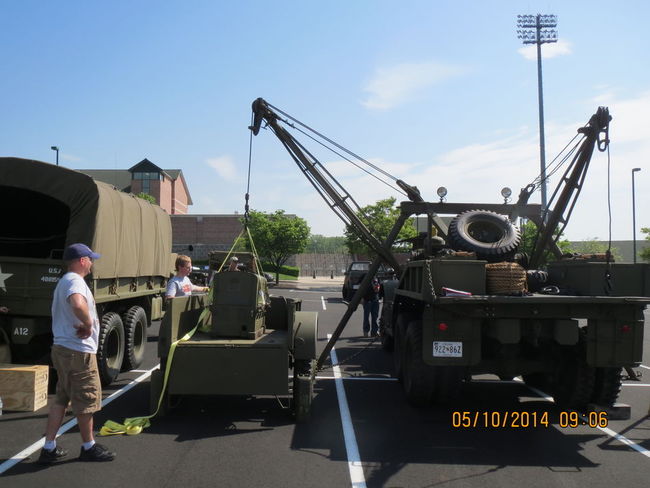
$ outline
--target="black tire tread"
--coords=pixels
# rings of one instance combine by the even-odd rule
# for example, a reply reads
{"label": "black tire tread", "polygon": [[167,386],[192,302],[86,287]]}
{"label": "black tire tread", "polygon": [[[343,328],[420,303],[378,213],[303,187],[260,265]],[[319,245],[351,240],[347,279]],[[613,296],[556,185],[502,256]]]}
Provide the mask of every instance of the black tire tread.
{"label": "black tire tread", "polygon": [[435,369],[423,362],[422,325],[421,319],[410,322],[406,331],[403,350],[402,359],[403,376],[402,385],[408,401],[413,406],[418,407],[422,407],[430,405],[433,392],[433,387],[435,380]]}
{"label": "black tire tread", "polygon": [[[99,342],[97,354],[97,361],[101,383],[104,387],[110,385],[116,378],[120,371],[123,360],[124,352],[124,329],[122,321],[119,315],[114,312],[107,312],[102,316],[100,325]],[[111,368],[108,364],[108,358],[106,356],[106,340],[116,327],[121,338],[120,344],[118,344],[118,352],[117,354],[119,367]]]}
{"label": "black tire tread", "polygon": [[[521,238],[520,234],[517,228],[504,216],[491,211],[481,210],[477,209],[464,212],[452,219],[449,226],[448,238],[452,247],[457,250],[475,252],[477,256],[493,260],[496,258],[505,259],[513,256],[519,245]],[[470,224],[482,221],[487,221],[502,229],[504,235],[499,241],[492,243],[487,243],[476,240],[467,232],[467,228]]]}
{"label": "black tire tread", "polygon": [[[125,334],[125,349],[122,370],[127,371],[138,368],[141,364],[144,358],[147,336],[147,318],[146,313],[142,307],[138,306],[133,306],[126,311],[122,317]],[[138,349],[135,344],[138,332],[137,328],[139,322],[142,322],[142,342]]]}

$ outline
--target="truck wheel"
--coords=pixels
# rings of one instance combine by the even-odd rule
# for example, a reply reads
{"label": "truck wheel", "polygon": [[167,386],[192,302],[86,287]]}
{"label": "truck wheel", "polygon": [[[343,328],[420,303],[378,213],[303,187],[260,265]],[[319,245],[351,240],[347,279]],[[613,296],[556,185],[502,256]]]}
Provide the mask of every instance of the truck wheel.
{"label": "truck wheel", "polygon": [[379,329],[380,339],[383,350],[390,352],[394,351],[394,337],[386,332],[385,327],[380,325],[380,331]]}
{"label": "truck wheel", "polygon": [[593,394],[590,402],[600,406],[609,407],[614,405],[620,393],[622,380],[621,375],[621,368],[611,367],[597,367],[595,373],[595,381]]}
{"label": "truck wheel", "polygon": [[125,343],[124,338],[124,327],[120,317],[117,313],[109,312],[102,316],[99,337],[99,344],[97,354],[97,359],[100,377],[102,385],[106,386],[112,383],[120,372],[124,356]]}
{"label": "truck wheel", "polygon": [[412,406],[421,407],[429,405],[432,397],[432,387],[435,381],[435,369],[424,363],[423,359],[422,338],[422,324],[421,320],[417,320],[410,323],[406,332],[404,343],[402,364],[403,376],[402,385],[408,401]]}
{"label": "truck wheel", "polygon": [[588,365],[586,361],[586,335],[582,332],[579,342],[576,346],[566,349],[558,362],[558,366],[554,375],[552,388],[554,400],[560,407],[573,409],[579,411],[585,411],[594,393],[595,372],[595,368]]}
{"label": "truck wheel", "polygon": [[126,347],[122,368],[123,372],[138,368],[142,363],[144,356],[147,339],[147,317],[143,308],[139,306],[132,306],[122,317],[126,339],[125,341]]}
{"label": "truck wheel", "polygon": [[305,422],[309,417],[313,395],[313,383],[312,378],[313,360],[296,360],[294,364],[293,381],[293,409],[296,422]]}
{"label": "truck wheel", "polygon": [[505,259],[515,254],[520,241],[520,234],[514,225],[504,216],[491,211],[481,210],[471,210],[458,215],[450,222],[448,236],[451,247],[457,250],[474,252],[480,257],[492,261]]}
{"label": "truck wheel", "polygon": [[403,353],[406,328],[407,325],[404,316],[398,315],[396,322],[393,328],[393,359],[394,375],[401,383],[403,380]]}
{"label": "truck wheel", "polygon": [[0,363],[11,363],[12,356],[11,354],[11,350],[8,337],[4,330],[0,328]]}
{"label": "truck wheel", "polygon": [[448,404],[456,400],[460,395],[465,371],[463,367],[455,366],[434,366],[435,374],[435,378],[432,390],[432,399],[434,403],[441,404]]}

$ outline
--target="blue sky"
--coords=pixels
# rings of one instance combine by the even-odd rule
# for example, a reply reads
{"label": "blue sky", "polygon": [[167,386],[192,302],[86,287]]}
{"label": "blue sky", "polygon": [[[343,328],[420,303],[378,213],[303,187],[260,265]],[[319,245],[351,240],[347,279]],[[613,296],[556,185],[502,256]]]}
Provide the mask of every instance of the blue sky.
{"label": "blue sky", "polygon": [[[558,16],[559,43],[543,45],[543,62],[547,160],[551,160],[601,104],[609,107],[613,118],[611,129],[611,194],[613,239],[632,239],[631,168],[643,168],[636,176],[637,238],[642,226],[650,226],[648,185],[650,180],[650,125],[647,120],[650,109],[650,35],[645,24],[650,15],[650,3],[643,1],[401,1],[168,1],[68,1],[0,0],[0,54],[4,70],[0,82],[0,155],[54,162],[53,144],[60,147],[60,164],[71,168],[125,169],[145,158],[166,169],[183,169],[194,202],[190,213],[243,213],[249,143],[250,104],[259,96],[421,190],[426,199],[434,200],[437,186],[448,187],[448,201],[500,201],[500,188],[510,185],[516,193],[539,174],[537,76],[535,56],[516,37],[516,14],[552,13]],[[284,210],[307,219],[314,234],[342,235],[343,226],[324,204],[271,133],[264,130],[254,139],[251,208],[265,211]],[[607,237],[607,158],[595,154],[586,184],[565,235],[572,240]],[[362,205],[396,193],[332,157],[323,160]]]}

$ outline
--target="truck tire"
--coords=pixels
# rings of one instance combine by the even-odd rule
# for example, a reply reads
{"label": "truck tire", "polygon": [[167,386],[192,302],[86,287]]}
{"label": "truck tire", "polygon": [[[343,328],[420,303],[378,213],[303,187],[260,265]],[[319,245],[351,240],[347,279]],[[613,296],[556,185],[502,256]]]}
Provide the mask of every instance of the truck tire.
{"label": "truck tire", "polygon": [[124,327],[120,317],[117,313],[109,312],[102,316],[99,337],[99,342],[97,354],[97,360],[100,378],[103,386],[107,386],[113,382],[119,374],[123,362],[125,345],[124,335]]}
{"label": "truck tire", "polygon": [[309,418],[313,394],[313,388],[312,373],[314,365],[312,360],[296,360],[294,364],[293,381],[293,411],[296,422],[304,422]]}
{"label": "truck tire", "polygon": [[0,363],[12,363],[12,357],[10,345],[8,337],[4,330],[0,328]]}
{"label": "truck tire", "polygon": [[379,331],[380,339],[383,350],[390,352],[394,352],[394,339],[393,335],[388,334],[385,327],[380,322]]}
{"label": "truck tire", "polygon": [[351,298],[348,288],[344,286],[343,288],[342,286],[342,300],[348,302],[349,302]]}
{"label": "truck tire", "polygon": [[465,368],[457,366],[434,366],[435,378],[432,390],[432,402],[438,404],[448,404],[458,399],[460,395],[465,371]]}
{"label": "truck tire", "polygon": [[141,364],[144,358],[147,339],[147,318],[146,313],[142,307],[138,306],[132,306],[122,317],[125,335],[125,344],[126,346],[122,368],[123,372],[138,368]]}
{"label": "truck tire", "polygon": [[401,383],[403,380],[403,352],[405,336],[407,325],[405,317],[402,315],[398,315],[393,330],[393,361],[394,375]]}
{"label": "truck tire", "polygon": [[520,242],[520,234],[516,227],[504,216],[491,211],[481,210],[471,210],[458,215],[450,222],[448,236],[450,246],[456,250],[475,252],[478,257],[491,261],[504,260],[514,255]]}
{"label": "truck tire", "polygon": [[595,368],[587,364],[586,357],[586,334],[582,331],[577,345],[566,349],[560,358],[554,375],[552,387],[552,394],[556,403],[562,408],[567,408],[585,412],[587,406],[590,402],[594,393],[595,373]]}
{"label": "truck tire", "polygon": [[422,324],[421,320],[416,320],[409,323],[404,340],[403,346],[402,363],[402,372],[403,376],[402,385],[408,401],[412,406],[419,407],[427,406],[431,403],[434,381],[435,383],[435,369],[424,363],[423,357],[422,330]]}
{"label": "truck tire", "polygon": [[591,402],[599,406],[610,407],[614,405],[620,393],[622,381],[621,372],[621,368],[611,367],[597,367],[595,373],[594,391],[591,398]]}

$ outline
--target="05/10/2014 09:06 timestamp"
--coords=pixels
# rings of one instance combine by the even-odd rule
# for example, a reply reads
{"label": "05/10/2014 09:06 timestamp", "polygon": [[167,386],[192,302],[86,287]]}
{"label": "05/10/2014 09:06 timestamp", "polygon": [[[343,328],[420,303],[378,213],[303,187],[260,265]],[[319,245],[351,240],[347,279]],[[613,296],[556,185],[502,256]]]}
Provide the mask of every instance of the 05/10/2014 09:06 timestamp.
{"label": "05/10/2014 09:06 timestamp", "polygon": [[608,424],[607,412],[601,411],[593,411],[582,414],[575,411],[560,411],[557,418],[551,418],[550,412],[504,411],[453,411],[451,421],[452,428],[521,428],[552,427],[556,425],[561,428],[577,428],[581,426],[593,428],[606,428]]}

